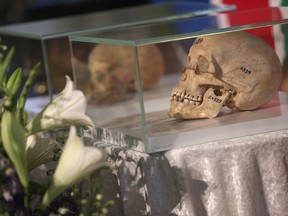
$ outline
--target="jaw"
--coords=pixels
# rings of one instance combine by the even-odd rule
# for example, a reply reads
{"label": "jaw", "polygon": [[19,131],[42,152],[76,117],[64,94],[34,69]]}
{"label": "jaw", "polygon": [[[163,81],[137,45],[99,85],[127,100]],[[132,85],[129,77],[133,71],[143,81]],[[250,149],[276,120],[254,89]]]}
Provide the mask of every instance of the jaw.
{"label": "jaw", "polygon": [[[169,111],[168,112],[168,116],[172,118],[183,119],[191,119],[204,118],[208,118],[210,117],[206,117],[206,113],[200,107],[192,107],[191,105],[187,105],[176,102],[172,102],[170,105]],[[212,116],[211,118],[213,118]]]}
{"label": "jaw", "polygon": [[208,118],[215,118],[219,113],[222,107],[225,105],[231,94],[229,91],[224,91],[221,96],[219,96],[215,95],[214,90],[213,88],[209,88],[205,93],[203,97],[203,100],[200,105],[188,104],[180,101],[175,100],[171,100],[169,109],[168,114],[168,116],[172,118],[183,119],[187,119]]}

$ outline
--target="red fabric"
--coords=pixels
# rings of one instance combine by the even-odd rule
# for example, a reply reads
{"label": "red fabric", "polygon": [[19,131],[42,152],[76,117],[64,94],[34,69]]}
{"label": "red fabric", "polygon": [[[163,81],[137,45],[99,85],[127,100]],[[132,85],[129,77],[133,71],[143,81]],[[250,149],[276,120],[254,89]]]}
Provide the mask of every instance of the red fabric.
{"label": "red fabric", "polygon": [[237,10],[244,10],[257,8],[268,7],[269,5],[269,0],[238,0],[222,0],[223,3],[228,4],[235,4],[237,6]]}
{"label": "red fabric", "polygon": [[[269,0],[237,0],[239,1],[231,0],[222,0],[222,3],[229,4],[234,4],[236,5],[237,11],[242,11],[255,9],[260,8],[267,8],[267,12],[264,17],[271,18],[279,18],[281,17],[281,13],[278,9],[272,10],[268,8],[269,6]],[[261,37],[264,40],[274,48],[275,48],[274,41],[272,26],[268,26],[268,27],[249,30],[246,31]],[[240,18],[241,17],[235,17],[231,16],[229,17],[229,21],[231,25],[237,25],[237,24],[242,21],[239,19],[244,19],[256,21],[257,23],[257,18],[261,17],[257,17],[257,13],[255,12],[256,13],[251,12],[246,14]]]}

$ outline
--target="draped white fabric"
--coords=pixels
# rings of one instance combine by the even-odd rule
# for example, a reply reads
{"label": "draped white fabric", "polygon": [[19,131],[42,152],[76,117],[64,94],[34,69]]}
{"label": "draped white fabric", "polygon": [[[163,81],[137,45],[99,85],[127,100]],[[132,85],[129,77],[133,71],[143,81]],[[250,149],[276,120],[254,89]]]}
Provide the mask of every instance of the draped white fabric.
{"label": "draped white fabric", "polygon": [[113,147],[107,147],[106,150],[110,156],[111,162],[117,166],[116,178],[106,179],[106,186],[110,191],[111,196],[118,196],[118,201],[111,210],[110,214],[132,216],[142,215],[163,216],[173,215],[182,216],[288,216],[288,130],[279,131],[216,142],[176,149],[165,152],[149,155],[129,150],[118,149]]}

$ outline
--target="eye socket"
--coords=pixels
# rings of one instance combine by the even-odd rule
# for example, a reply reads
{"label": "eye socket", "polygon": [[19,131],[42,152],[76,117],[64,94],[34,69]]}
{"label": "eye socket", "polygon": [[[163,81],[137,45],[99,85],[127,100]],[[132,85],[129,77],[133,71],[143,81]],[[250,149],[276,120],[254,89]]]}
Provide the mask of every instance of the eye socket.
{"label": "eye socket", "polygon": [[215,89],[214,92],[215,95],[218,96],[222,96],[222,93],[220,89]]}
{"label": "eye socket", "polygon": [[213,91],[216,96],[222,96],[224,91],[224,89],[222,87],[213,85],[208,85],[208,88],[213,88]]}

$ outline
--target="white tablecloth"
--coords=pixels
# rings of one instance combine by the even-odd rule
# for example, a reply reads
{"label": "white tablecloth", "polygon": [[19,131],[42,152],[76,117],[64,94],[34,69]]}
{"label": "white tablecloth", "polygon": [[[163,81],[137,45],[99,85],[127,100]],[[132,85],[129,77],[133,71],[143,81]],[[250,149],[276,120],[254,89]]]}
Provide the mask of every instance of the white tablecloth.
{"label": "white tablecloth", "polygon": [[267,133],[222,141],[181,148],[150,155],[130,150],[121,149],[113,146],[105,147],[110,156],[110,161],[116,168],[114,175],[110,173],[103,181],[103,188],[107,199],[115,199],[116,203],[110,210],[110,215],[139,216],[137,215],[170,216],[174,215],[183,216],[288,216],[288,130]]}

